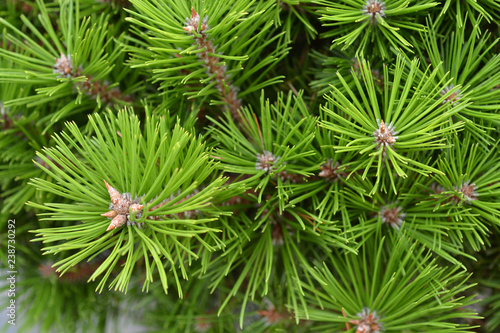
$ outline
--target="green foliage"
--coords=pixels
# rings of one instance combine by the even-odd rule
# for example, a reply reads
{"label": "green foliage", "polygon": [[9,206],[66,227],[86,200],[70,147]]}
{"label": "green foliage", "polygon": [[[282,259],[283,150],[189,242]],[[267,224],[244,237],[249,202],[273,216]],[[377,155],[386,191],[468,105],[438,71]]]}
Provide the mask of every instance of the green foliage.
{"label": "green foliage", "polygon": [[[488,22],[499,18],[500,2],[497,0],[486,0],[480,1],[468,0],[464,1],[452,0],[445,0],[442,9],[440,16],[445,20],[447,16],[457,20],[457,25],[461,26],[465,25],[462,19],[466,14],[470,17],[474,25],[478,22],[478,18],[485,17]],[[448,16],[442,15],[449,12]]]}
{"label": "green foliage", "polygon": [[368,51],[374,48],[383,59],[390,58],[390,46],[397,48],[403,48],[411,52],[411,44],[408,39],[414,31],[425,31],[425,26],[414,21],[419,15],[426,16],[430,9],[438,4],[429,0],[412,1],[402,0],[389,0],[384,2],[376,0],[346,0],[335,2],[324,0],[313,1],[320,6],[317,13],[321,15],[320,20],[326,23],[322,24],[327,27],[333,27],[323,34],[323,38],[335,37],[332,47],[342,45],[344,50],[355,44],[358,54],[372,54]]}
{"label": "green foliage", "polygon": [[376,181],[370,193],[374,194],[381,184],[383,191],[388,191],[385,187],[387,178],[392,189],[396,193],[394,174],[404,178],[408,177],[405,170],[412,170],[423,174],[442,173],[429,165],[412,158],[417,152],[446,148],[445,135],[458,129],[464,125],[460,122],[453,124],[451,118],[462,106],[447,109],[442,102],[453,90],[443,96],[439,94],[445,84],[440,80],[438,85],[430,85],[438,71],[426,72],[420,80],[417,75],[418,61],[412,61],[407,75],[403,78],[404,64],[403,58],[398,56],[391,81],[387,68],[384,72],[384,88],[382,94],[375,88],[373,74],[366,60],[360,60],[361,78],[357,77],[355,73],[352,74],[356,89],[352,91],[340,75],[339,79],[347,93],[343,93],[332,86],[332,95],[326,97],[328,102],[324,109],[332,118],[333,122],[327,121],[320,124],[331,131],[339,140],[338,146],[334,146],[336,152],[355,152],[361,155],[349,165],[351,174],[358,170],[363,172],[363,180],[371,171],[375,171]]}
{"label": "green foliage", "polygon": [[275,183],[281,211],[288,200],[289,193],[286,189],[286,183],[298,182],[302,179],[311,175],[313,171],[318,169],[318,163],[309,163],[314,152],[308,149],[314,137],[313,129],[316,124],[316,119],[308,116],[307,107],[300,97],[294,98],[291,93],[286,97],[278,96],[277,102],[272,105],[269,100],[264,100],[264,96],[261,97],[260,115],[261,123],[260,125],[256,114],[249,108],[242,109],[238,123],[229,117],[221,120],[211,119],[214,125],[213,132],[219,148],[215,152],[225,172],[254,176],[245,181],[259,192],[258,201],[261,201],[266,187],[270,183]]}
{"label": "green foliage", "polygon": [[[19,327],[47,332],[108,332],[125,317],[151,332],[263,332],[460,332],[495,333],[500,325],[500,279],[498,272],[500,241],[500,124],[499,1],[365,0],[98,0],[8,0],[0,3],[0,249],[16,258],[1,256],[1,272],[16,270],[16,299]],[[9,219],[16,220],[14,236]]]}
{"label": "green foliage", "polygon": [[[97,265],[86,263],[76,265],[65,276],[61,277],[55,272],[55,268],[51,267],[52,263],[41,258],[40,253],[35,253],[40,249],[33,249],[29,252],[22,252],[23,257],[32,257],[25,264],[26,269],[19,272],[24,277],[17,282],[19,304],[18,305],[30,319],[20,324],[19,330],[24,331],[33,330],[35,325],[38,332],[88,332],[105,331],[109,318],[117,318],[119,306],[123,299],[123,294],[116,292],[109,292],[102,294],[97,294],[95,290],[98,284],[94,282],[88,283],[87,280]],[[38,288],[32,288],[35,284]],[[1,292],[7,292],[3,288]]]}
{"label": "green foliage", "polygon": [[[132,68],[144,68],[152,72],[150,78],[155,82],[159,82],[161,89],[168,90],[172,89],[174,94],[181,94],[190,98],[220,95],[222,87],[218,92],[217,77],[218,73],[207,71],[206,66],[210,60],[201,52],[205,50],[209,52],[216,66],[226,71],[233,85],[239,88],[238,97],[242,98],[267,86],[281,82],[282,77],[267,77],[266,73],[287,53],[287,42],[284,38],[285,32],[277,33],[274,18],[275,1],[265,0],[235,0],[231,1],[219,0],[207,2],[192,1],[182,2],[169,0],[160,5],[159,1],[132,0],[135,10],[129,12],[134,16],[128,19],[133,24],[132,31],[141,39],[140,46],[127,48],[133,55],[129,63]],[[202,35],[196,33],[192,36],[185,30],[192,15],[192,7],[199,15],[199,25],[206,25],[208,40],[213,46],[214,50],[206,50],[206,45],[199,41]],[[219,104],[223,103],[220,98],[211,103]],[[224,82],[225,89],[229,89],[230,82]]]}
{"label": "green foliage", "polygon": [[[0,82],[9,84],[16,83],[24,85],[28,83],[34,86],[30,94],[11,99],[5,103],[5,107],[22,106],[29,108],[49,104],[39,116],[37,122],[47,132],[55,123],[67,117],[78,118],[82,111],[91,108],[100,109],[109,104],[128,104],[121,98],[109,97],[105,96],[125,78],[129,70],[123,67],[116,71],[113,67],[120,66],[123,59],[123,53],[114,43],[112,36],[116,36],[118,40],[122,39],[115,27],[108,25],[109,16],[103,15],[93,20],[89,17],[81,17],[77,1],[62,0],[58,9],[61,14],[56,22],[52,22],[49,12],[42,1],[36,2],[41,12],[38,18],[43,30],[37,28],[24,15],[21,18],[30,35],[17,28],[1,17],[0,23],[12,32],[5,35],[7,42],[11,43],[13,50],[0,48],[3,60],[12,62],[12,66],[0,69]],[[57,70],[57,59],[68,58],[72,64]],[[112,78],[115,83],[109,84],[103,82]],[[53,23],[61,30],[54,30]]]}
{"label": "green foliage", "polygon": [[[105,260],[88,280],[94,280],[103,273],[104,275],[97,289],[102,291],[108,278],[122,256],[127,256],[125,263],[110,285],[117,290],[126,291],[134,267],[139,260],[152,261],[146,272],[144,287],[146,291],[153,280],[153,272],[158,272],[166,293],[168,285],[166,271],[170,270],[179,288],[179,277],[187,278],[185,266],[197,257],[197,245],[191,246],[191,238],[199,239],[202,246],[210,246],[198,236],[207,232],[213,239],[218,231],[206,225],[220,214],[215,207],[211,207],[211,202],[224,181],[220,178],[214,179],[201,190],[202,183],[214,172],[215,164],[211,163],[202,143],[177,125],[171,131],[166,119],[147,118],[142,135],[138,118],[122,110],[117,117],[110,113],[105,119],[97,115],[89,118],[89,123],[93,130],[93,135],[83,135],[75,123],[67,123],[68,133],[63,132],[55,137],[56,148],[46,148],[39,156],[49,166],[41,168],[54,179],[55,183],[39,178],[32,179],[31,185],[42,191],[46,191],[71,200],[72,204],[49,203],[29,205],[51,212],[39,214],[43,220],[83,222],[67,224],[63,222],[63,226],[39,229],[35,240],[56,244],[47,246],[43,250],[45,254],[56,254],[62,251],[75,251],[75,253],[57,262],[58,270],[64,273],[73,266],[104,251],[111,250]],[[110,199],[105,186],[106,180],[122,194],[127,193],[144,207],[140,212],[133,212],[132,207],[125,227],[109,232],[105,228],[110,222],[108,218],[100,216],[109,210]],[[178,214],[192,210],[203,215],[196,219],[179,219]],[[70,147],[79,152],[77,157]],[[199,188],[199,192],[187,197]]]}
{"label": "green foliage", "polygon": [[[497,126],[500,95],[500,89],[496,89],[500,84],[500,55],[490,55],[489,51],[497,45],[498,39],[492,40],[490,33],[484,33],[481,37],[479,23],[475,24],[470,32],[457,26],[454,32],[446,37],[438,37],[437,32],[440,28],[439,24],[430,24],[433,29],[423,36],[426,54],[428,61],[433,68],[439,68],[435,80],[435,84],[440,80],[450,79],[446,88],[441,94],[450,89],[451,95],[443,101],[446,105],[457,104],[466,104],[456,116],[458,120],[466,122],[465,128],[479,140],[486,143],[494,142],[495,138],[488,135],[489,124]],[[421,53],[422,62],[427,58]]]}
{"label": "green foliage", "polygon": [[[340,331],[344,327],[361,319],[366,324],[371,324],[362,312],[367,311],[377,318],[373,323],[379,327],[380,332],[471,332],[469,325],[447,323],[450,318],[475,318],[474,312],[468,311],[456,311],[462,307],[472,303],[470,298],[457,296],[472,285],[465,285],[467,278],[465,271],[459,271],[458,267],[447,269],[437,266],[429,253],[425,253],[425,248],[412,245],[404,235],[393,241],[392,245],[386,245],[384,237],[380,241],[375,238],[369,239],[359,255],[352,254],[332,253],[327,263],[316,268],[317,273],[313,284],[304,284],[303,288],[308,290],[311,303],[317,304],[317,308],[306,313],[299,312],[299,317],[324,323],[316,328],[322,332]],[[354,332],[354,328],[347,331]]]}

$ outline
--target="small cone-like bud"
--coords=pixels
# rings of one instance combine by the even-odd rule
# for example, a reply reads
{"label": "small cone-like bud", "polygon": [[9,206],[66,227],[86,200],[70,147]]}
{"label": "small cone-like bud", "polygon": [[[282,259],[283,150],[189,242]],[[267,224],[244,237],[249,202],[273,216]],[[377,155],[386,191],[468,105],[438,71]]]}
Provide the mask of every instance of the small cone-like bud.
{"label": "small cone-like bud", "polygon": [[100,215],[104,217],[113,218],[115,217],[119,214],[116,211],[112,210],[106,213]]}
{"label": "small cone-like bud", "polygon": [[386,125],[383,120],[377,120],[378,129],[373,132],[373,135],[375,139],[374,141],[377,145],[378,149],[382,148],[385,150],[387,146],[392,147],[398,138],[396,135],[397,133],[394,128],[392,123]]}
{"label": "small cone-like bud", "polygon": [[264,170],[269,173],[272,171],[274,164],[278,162],[279,156],[277,159],[273,153],[264,150],[264,154],[257,154],[257,158],[256,167],[257,170]]}
{"label": "small cone-like bud", "polygon": [[125,223],[127,219],[125,215],[117,215],[111,222],[106,231],[109,231],[113,229],[117,228],[121,226]]}
{"label": "small cone-like bud", "polygon": [[144,206],[139,204],[134,204],[130,206],[131,211],[135,213],[136,213],[142,210]]}
{"label": "small cone-like bud", "polygon": [[111,201],[114,205],[118,205],[122,198],[121,194],[115,189],[111,186],[105,181],[104,182],[107,188],[108,192],[110,196]]}
{"label": "small cone-like bud", "polygon": [[338,170],[340,166],[340,162],[338,161],[337,160],[335,164],[333,164],[333,159],[329,158],[328,158],[326,162],[321,167],[321,172],[317,176],[322,177],[330,181],[337,181],[342,178],[346,178],[349,174],[345,171],[340,171]]}
{"label": "small cone-like bud", "polygon": [[60,76],[65,77],[71,77],[74,75],[73,72],[72,60],[70,55],[67,56],[61,53],[61,57],[59,58],[55,58],[54,73],[60,74]]}

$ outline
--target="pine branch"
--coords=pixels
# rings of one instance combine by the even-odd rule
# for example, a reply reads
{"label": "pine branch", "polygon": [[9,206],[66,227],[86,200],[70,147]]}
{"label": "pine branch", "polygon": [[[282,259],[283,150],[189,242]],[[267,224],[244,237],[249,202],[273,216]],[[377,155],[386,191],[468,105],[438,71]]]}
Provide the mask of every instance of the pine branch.
{"label": "pine branch", "polygon": [[[0,188],[0,248],[5,253],[0,262],[16,273],[16,326],[28,331],[33,325],[43,332],[107,332],[124,317],[148,330],[203,333],[214,332],[458,332],[495,333],[499,325],[498,275],[500,218],[499,119],[498,0],[471,1],[343,0],[188,0],[62,0],[54,2],[9,0],[0,3]],[[164,295],[173,288],[180,298]],[[11,282],[1,288],[7,295]]]}
{"label": "pine branch", "polygon": [[[329,256],[329,260],[316,268],[315,284],[303,282],[303,288],[309,292],[309,301],[318,307],[309,311],[309,315],[299,310],[299,318],[322,322],[318,329],[326,332],[332,329],[339,331],[344,328],[357,332],[405,331],[414,332],[436,332],[435,325],[439,325],[439,331],[452,332],[472,332],[466,325],[458,324],[453,319],[464,318],[476,318],[475,314],[467,310],[457,311],[465,305],[472,304],[471,298],[459,295],[472,286],[464,284],[468,277],[464,271],[458,271],[458,267],[450,268],[443,268],[436,265],[422,247],[415,246],[403,235],[391,245],[376,239],[366,240],[374,245],[366,247],[359,256],[349,253],[345,254],[334,252]],[[339,278],[339,274],[351,279]],[[366,251],[370,247],[375,251]]]}
{"label": "pine branch", "polygon": [[[68,204],[46,203],[29,205],[50,212],[40,214],[43,220],[84,222],[65,224],[61,227],[39,229],[35,240],[57,244],[44,247],[45,254],[57,254],[64,250],[76,251],[76,253],[57,262],[58,271],[63,273],[80,262],[109,249],[107,258],[88,280],[93,280],[103,273],[104,275],[97,289],[102,291],[111,272],[116,269],[119,258],[127,253],[127,258],[123,267],[109,285],[117,290],[126,291],[133,269],[139,261],[144,261],[146,268],[145,289],[153,280],[153,273],[157,268],[165,293],[168,286],[165,270],[180,265],[179,274],[187,279],[185,267],[187,257],[190,261],[198,257],[194,252],[198,245],[190,245],[190,240],[201,234],[219,232],[207,224],[221,214],[209,205],[224,180],[218,177],[192,197],[188,197],[214,170],[215,165],[209,161],[203,145],[178,126],[158,138],[159,129],[166,126],[165,119],[146,118],[144,135],[140,131],[138,119],[123,110],[117,117],[110,114],[104,119],[97,115],[91,117],[88,122],[94,132],[94,137],[84,136],[74,123],[68,123],[68,130],[71,135],[64,133],[55,137],[57,148],[46,149],[39,156],[51,169],[40,166],[54,180],[33,179],[31,183],[39,189],[73,201]],[[186,216],[179,217],[177,213],[199,211],[202,217]],[[179,293],[182,298],[178,273],[174,270],[173,274]],[[208,246],[211,251],[216,250],[203,241],[200,246]],[[61,168],[55,168],[56,162]],[[115,170],[124,170],[117,174]],[[197,172],[201,166],[203,171]]]}
{"label": "pine branch", "polygon": [[[107,82],[115,66],[114,62],[119,60],[121,51],[118,47],[105,53],[111,47],[113,31],[107,24],[107,17],[102,15],[92,28],[90,18],[80,18],[78,7],[72,0],[60,1],[60,12],[59,31],[54,30],[48,10],[42,2],[37,2],[41,12],[39,19],[43,33],[25,17],[21,15],[21,19],[35,39],[21,31],[4,19],[0,18],[0,23],[14,33],[7,35],[8,41],[14,45],[15,50],[0,49],[0,53],[3,59],[10,61],[16,66],[0,69],[2,76],[0,82],[24,84],[29,83],[35,85],[35,90],[31,95],[15,98],[9,101],[4,101],[5,106],[25,106],[30,107],[58,102],[62,104],[58,111],[42,117],[39,121],[46,125],[45,131],[63,118],[87,109],[87,113],[96,107],[100,108],[110,104],[128,105],[130,98],[118,88],[118,83],[111,84]],[[82,103],[82,94],[88,94],[95,102]],[[43,37],[44,32],[48,37]]]}
{"label": "pine branch", "polygon": [[200,51],[197,55],[204,64],[207,70],[207,74],[212,77],[219,92],[221,93],[223,101],[228,105],[229,111],[233,118],[239,120],[239,116],[238,111],[241,106],[241,100],[237,98],[237,88],[230,83],[231,82],[229,76],[226,72],[226,67],[218,63],[218,59],[210,54],[216,54],[215,47],[207,32],[209,28],[207,24],[207,18],[200,18],[199,14],[195,11],[193,6],[191,17],[184,28],[187,33],[193,36],[196,44]]}
{"label": "pine branch", "polygon": [[318,12],[324,27],[336,27],[321,35],[325,38],[337,37],[333,42],[332,47],[343,45],[343,51],[355,43],[358,45],[356,53],[360,55],[372,53],[368,51],[372,46],[384,60],[391,57],[388,46],[391,46],[396,49],[402,48],[410,52],[412,46],[408,39],[412,31],[425,31],[425,26],[415,22],[415,18],[421,15],[427,15],[432,7],[438,4],[429,0],[419,1],[419,3],[395,0],[382,1],[378,0],[368,0],[342,1],[335,3],[323,0],[317,0],[313,2],[321,6]]}
{"label": "pine branch", "polygon": [[[287,52],[286,44],[283,40],[283,33],[275,33],[272,8],[276,5],[273,1],[263,0],[250,2],[238,0],[228,2],[217,0],[196,10],[199,4],[192,2],[190,11],[185,7],[180,7],[171,0],[167,1],[166,6],[158,6],[143,0],[131,0],[138,10],[129,12],[135,16],[128,19],[134,26],[134,32],[147,43],[149,49],[146,53],[143,48],[128,48],[133,54],[130,64],[132,68],[146,68],[152,70],[152,78],[155,82],[159,81],[161,89],[178,91],[189,98],[209,97],[218,96],[212,103],[228,108],[234,117],[238,117],[237,111],[241,105],[241,100],[244,96],[281,81],[282,77],[266,77],[267,73]],[[190,87],[198,87],[201,82],[200,88],[193,92]],[[164,17],[164,24],[155,18]],[[146,28],[146,32],[139,28]]]}
{"label": "pine branch", "polygon": [[443,79],[436,85],[431,84],[438,73],[436,69],[418,79],[418,61],[412,61],[406,78],[402,81],[405,65],[402,57],[398,56],[394,73],[390,79],[388,71],[384,72],[384,89],[381,95],[374,85],[373,75],[366,60],[361,60],[362,81],[352,74],[356,87],[354,91],[349,88],[342,76],[338,76],[348,94],[344,94],[338,89],[332,86],[332,96],[327,97],[328,103],[323,110],[330,115],[335,122],[322,122],[322,126],[332,131],[339,140],[339,145],[334,147],[336,152],[355,152],[361,155],[356,162],[351,162],[352,173],[358,170],[363,172],[362,178],[365,179],[371,170],[376,169],[376,181],[370,193],[374,194],[380,185],[385,183],[385,179],[389,178],[392,189],[396,192],[392,173],[396,173],[399,177],[408,177],[404,169],[413,170],[423,174],[443,173],[428,164],[424,164],[410,157],[414,152],[446,148],[445,135],[461,128],[463,123],[452,123],[451,117],[466,106],[466,102],[448,109],[441,103],[457,89],[450,90],[445,96],[439,95],[443,88]]}

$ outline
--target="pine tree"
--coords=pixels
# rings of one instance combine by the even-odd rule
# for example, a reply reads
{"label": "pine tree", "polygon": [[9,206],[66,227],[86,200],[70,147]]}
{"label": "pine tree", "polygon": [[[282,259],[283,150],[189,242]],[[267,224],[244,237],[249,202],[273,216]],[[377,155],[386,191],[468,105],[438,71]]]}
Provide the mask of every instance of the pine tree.
{"label": "pine tree", "polygon": [[15,295],[9,294],[10,282],[2,287],[2,307],[15,303],[17,331],[86,332],[125,331],[118,324],[124,317],[152,332],[348,332],[352,333],[407,332],[497,332],[500,328],[500,74],[499,35],[500,1],[362,0],[57,0],[6,0],[0,4],[0,155],[2,276],[15,274]]}

